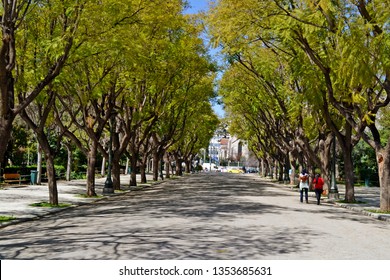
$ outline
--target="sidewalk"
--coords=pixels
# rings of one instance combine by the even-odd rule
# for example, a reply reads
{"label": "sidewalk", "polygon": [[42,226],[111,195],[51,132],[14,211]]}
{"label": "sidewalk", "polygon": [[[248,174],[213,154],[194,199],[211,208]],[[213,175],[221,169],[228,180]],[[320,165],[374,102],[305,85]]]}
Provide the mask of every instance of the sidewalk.
{"label": "sidewalk", "polygon": [[[61,208],[35,207],[30,205],[34,203],[44,202],[48,202],[49,196],[47,184],[40,185],[18,186],[19,185],[5,186],[0,188],[0,216],[14,217],[11,221],[0,222],[0,228],[5,226],[23,221],[36,219],[48,215],[52,213],[66,210],[69,207]],[[83,196],[86,192],[86,180],[62,181],[58,182],[59,203],[71,204],[73,208],[88,203],[93,203],[98,200],[105,199],[108,197],[102,195],[102,192],[106,178],[96,179],[95,187],[98,197],[90,198]],[[364,203],[350,204],[342,203],[323,198],[323,202],[328,204],[330,203],[338,207],[347,208],[378,219],[390,222],[390,214],[380,214],[367,211],[370,210],[379,210],[379,200],[380,196],[378,187],[355,187],[355,194],[356,200]],[[283,186],[290,191],[298,192],[297,188],[292,188],[291,185],[285,185],[253,175],[247,174],[243,176],[253,176],[256,181],[271,183],[278,187]],[[116,193],[113,195],[121,195],[121,193],[142,189],[143,187],[162,182],[163,181],[153,182],[150,174],[148,176],[148,184],[135,187],[122,187],[123,192]],[[124,186],[128,186],[129,179],[129,175],[121,175],[121,181]],[[344,199],[345,187],[341,185],[338,188],[340,200]],[[311,200],[313,204],[314,193],[310,192]]]}
{"label": "sidewalk", "polygon": [[[30,206],[31,204],[49,201],[49,193],[47,183],[43,183],[40,185],[24,185],[20,186],[16,184],[8,185],[0,187],[0,216],[12,217],[15,219],[8,221],[0,221],[0,228],[10,224],[36,219],[50,214],[68,209],[68,207],[62,207],[55,208]],[[57,182],[59,204],[71,204],[70,208],[108,198],[102,194],[106,178],[99,178],[95,180],[95,191],[99,197],[89,198],[84,196],[86,193],[86,180],[60,181]],[[141,185],[139,174],[137,177],[138,187],[123,187],[121,191],[109,196],[118,195],[127,192],[142,189],[143,187],[158,183],[152,181],[152,175],[147,175],[148,184]],[[124,186],[129,186],[130,175],[121,175],[121,184]]]}
{"label": "sidewalk", "polygon": [[[383,214],[371,212],[369,211],[379,211],[380,205],[380,187],[355,187],[355,200],[361,203],[353,204],[342,203],[326,199],[323,200],[327,202],[333,203],[338,206],[349,209],[359,212],[363,213],[364,215],[371,216],[377,219],[385,221],[390,222],[390,214]],[[341,184],[338,188],[340,200],[343,200],[345,196],[345,186]]]}
{"label": "sidewalk", "polygon": [[[354,204],[344,203],[338,202],[344,200],[345,196],[345,185],[338,185],[339,200],[329,199],[323,196],[321,200],[323,203],[327,203],[332,204],[338,207],[345,208],[358,212],[362,213],[363,215],[370,216],[383,221],[390,222],[390,214],[383,214],[372,212],[370,211],[379,211],[380,205],[380,187],[354,187],[355,194],[355,198],[358,203]],[[299,190],[292,185],[284,184],[285,187],[292,191],[299,192]],[[309,192],[309,197],[312,197],[313,204],[315,201],[315,192]],[[273,182],[276,186],[280,186],[282,184],[277,182]],[[263,180],[263,178],[258,178]]]}

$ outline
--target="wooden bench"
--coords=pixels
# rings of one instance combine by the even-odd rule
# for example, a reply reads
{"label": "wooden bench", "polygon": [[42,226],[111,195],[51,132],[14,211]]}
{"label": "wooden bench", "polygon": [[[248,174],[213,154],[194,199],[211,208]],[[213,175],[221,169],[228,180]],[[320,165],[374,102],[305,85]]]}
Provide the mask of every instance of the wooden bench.
{"label": "wooden bench", "polygon": [[3,174],[4,183],[19,183],[20,186],[22,183],[23,182],[28,182],[29,180],[30,175],[21,175],[18,173],[7,173]]}

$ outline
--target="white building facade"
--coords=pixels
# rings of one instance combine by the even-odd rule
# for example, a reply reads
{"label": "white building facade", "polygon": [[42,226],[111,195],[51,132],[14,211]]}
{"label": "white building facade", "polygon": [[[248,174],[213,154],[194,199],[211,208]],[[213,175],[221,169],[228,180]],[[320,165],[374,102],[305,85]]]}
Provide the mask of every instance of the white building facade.
{"label": "white building facade", "polygon": [[[247,144],[242,140],[234,136],[227,135],[226,133],[217,133],[213,137],[210,142],[208,148],[204,156],[204,162],[203,166],[211,170],[219,167],[220,166],[232,166],[249,167],[258,168],[258,161],[249,150]],[[210,161],[211,162],[206,161],[206,153]]]}

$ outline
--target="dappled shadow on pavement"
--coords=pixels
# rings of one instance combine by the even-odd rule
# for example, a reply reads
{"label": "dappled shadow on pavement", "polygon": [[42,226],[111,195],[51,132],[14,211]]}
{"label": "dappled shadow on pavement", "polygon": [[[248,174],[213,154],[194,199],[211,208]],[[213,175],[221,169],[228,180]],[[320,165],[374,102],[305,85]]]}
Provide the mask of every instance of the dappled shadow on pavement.
{"label": "dappled shadow on pavement", "polygon": [[[322,234],[301,224],[292,227],[276,222],[279,216],[287,212],[302,211],[301,209],[267,203],[267,198],[277,197],[291,201],[292,192],[281,192],[264,183],[260,184],[250,177],[212,174],[208,175],[195,175],[188,178],[170,181],[140,192],[131,192],[125,195],[78,207],[47,218],[10,227],[3,229],[2,238],[0,242],[0,259],[162,259],[264,259],[270,257],[287,258],[289,254],[310,250],[311,244],[307,239],[307,235],[313,238]],[[332,210],[327,210],[330,216],[334,214]],[[230,176],[228,181],[225,176]],[[266,215],[268,220],[264,221]]]}

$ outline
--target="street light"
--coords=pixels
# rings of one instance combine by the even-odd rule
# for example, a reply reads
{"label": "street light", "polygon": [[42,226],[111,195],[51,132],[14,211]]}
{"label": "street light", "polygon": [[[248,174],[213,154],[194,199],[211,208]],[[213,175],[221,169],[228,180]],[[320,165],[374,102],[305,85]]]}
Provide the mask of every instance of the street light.
{"label": "street light", "polygon": [[160,176],[161,180],[164,180],[163,171],[164,163],[163,159],[163,155],[161,156],[160,165]]}
{"label": "street light", "polygon": [[285,160],[284,171],[284,180],[287,184],[288,183],[290,182],[289,169],[289,162],[288,155],[287,155]]}
{"label": "street light", "polygon": [[336,137],[334,133],[333,138],[333,143],[332,152],[333,154],[331,166],[331,186],[328,197],[334,199],[339,199],[339,194],[336,182]]}
{"label": "street light", "polygon": [[103,194],[106,195],[115,193],[114,192],[113,183],[111,174],[112,166],[113,153],[112,149],[113,135],[113,130],[115,119],[115,114],[112,114],[110,118],[110,128],[109,147],[109,152],[108,167],[107,176],[103,190]]}

